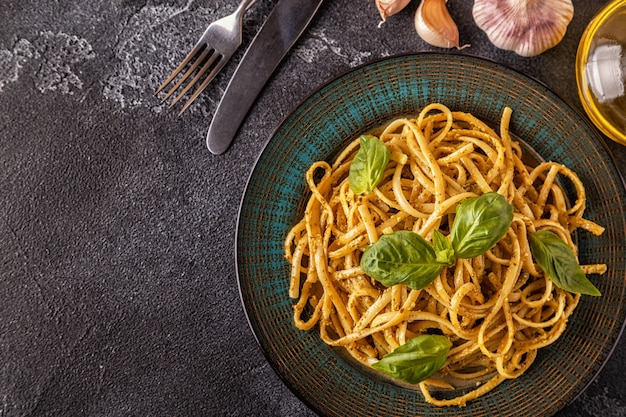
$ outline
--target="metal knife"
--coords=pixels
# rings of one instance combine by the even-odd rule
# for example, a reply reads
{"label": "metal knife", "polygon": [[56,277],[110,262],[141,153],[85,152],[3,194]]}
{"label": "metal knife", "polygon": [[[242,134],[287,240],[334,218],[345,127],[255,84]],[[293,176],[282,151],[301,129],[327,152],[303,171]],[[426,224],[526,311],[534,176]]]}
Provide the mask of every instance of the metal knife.
{"label": "metal knife", "polygon": [[279,0],[246,51],[227,87],[210,125],[207,136],[207,147],[213,154],[222,154],[227,150],[235,136],[242,122],[259,93],[280,62],[309,24],[323,0]]}

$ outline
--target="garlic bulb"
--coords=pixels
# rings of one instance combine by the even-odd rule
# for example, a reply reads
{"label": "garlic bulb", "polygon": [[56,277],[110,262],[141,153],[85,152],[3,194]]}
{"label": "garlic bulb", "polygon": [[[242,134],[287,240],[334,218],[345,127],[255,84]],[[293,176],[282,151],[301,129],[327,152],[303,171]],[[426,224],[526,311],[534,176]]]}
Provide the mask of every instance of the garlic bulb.
{"label": "garlic bulb", "polygon": [[376,0],[376,5],[383,21],[384,22],[389,17],[399,12],[403,9],[409,4],[411,0]]}
{"label": "garlic bulb", "polygon": [[437,47],[446,48],[459,47],[459,34],[458,29],[447,8],[446,4],[446,0],[422,0],[417,10],[414,21],[415,28],[418,34],[423,40],[432,45]]}
{"label": "garlic bulb", "polygon": [[473,16],[476,23],[487,35],[492,43],[499,48],[514,51],[522,56],[535,56],[557,45],[564,36],[568,25],[573,17],[574,10],[571,0],[475,0],[473,8]]}

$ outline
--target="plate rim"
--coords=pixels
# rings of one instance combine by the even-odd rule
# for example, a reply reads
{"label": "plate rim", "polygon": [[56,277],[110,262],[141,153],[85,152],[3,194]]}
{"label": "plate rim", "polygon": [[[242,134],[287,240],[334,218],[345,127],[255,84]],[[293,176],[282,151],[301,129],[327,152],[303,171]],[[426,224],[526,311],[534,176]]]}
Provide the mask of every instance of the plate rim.
{"label": "plate rim", "polygon": [[[339,80],[366,67],[373,66],[389,61],[411,57],[418,58],[424,56],[453,56],[459,59],[472,59],[501,67],[506,70],[537,85],[553,94],[558,100],[578,117],[594,135],[599,142],[609,159],[620,181],[621,188],[626,192],[626,178],[619,169],[614,155],[601,131],[594,125],[584,113],[561,95],[556,92],[544,82],[507,64],[488,57],[454,51],[422,51],[400,53],[374,59],[342,71],[311,89],[308,93],[291,108],[271,132],[263,144],[251,167],[242,192],[238,209],[234,237],[234,262],[238,293],[244,314],[250,330],[265,359],[270,365],[273,371],[287,387],[293,395],[312,411],[321,416],[326,416],[316,405],[303,396],[280,371],[279,365],[263,345],[251,320],[242,289],[242,280],[238,263],[239,255],[238,245],[241,231],[242,213],[251,182],[257,170],[260,161],[277,134],[295,113],[309,100],[318,93]],[[613,355],[623,336],[626,331],[626,319],[621,322],[619,330],[615,336],[615,340],[597,369],[579,391],[556,408],[553,415],[561,411],[575,402],[590,386],[597,378]]]}

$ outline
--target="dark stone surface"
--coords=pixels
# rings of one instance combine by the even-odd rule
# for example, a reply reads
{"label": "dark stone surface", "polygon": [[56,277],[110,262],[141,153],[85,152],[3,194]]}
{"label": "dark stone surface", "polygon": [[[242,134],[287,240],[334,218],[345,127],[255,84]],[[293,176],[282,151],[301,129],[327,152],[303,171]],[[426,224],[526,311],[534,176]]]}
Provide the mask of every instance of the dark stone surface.
{"label": "dark stone surface", "polygon": [[[381,27],[373,0],[329,0],[263,90],[229,152],[218,157],[207,152],[204,139],[212,115],[242,52],[242,48],[210,87],[181,118],[152,95],[155,89],[184,55],[209,22],[234,10],[236,0],[201,1],[185,0],[151,1],[1,0],[0,11],[0,416],[309,416],[313,414],[282,383],[265,360],[247,324],[238,294],[234,261],[234,238],[238,207],[247,178],[266,140],[289,111],[315,88],[352,67],[387,55],[433,49],[419,39],[411,24],[418,0]],[[466,53],[495,59],[542,81],[580,110],[574,79],[574,56],[584,27],[604,1],[575,1],[575,16],[562,43],[538,57],[526,58],[493,47],[471,19],[471,1],[451,0],[449,6],[459,26]],[[626,416],[626,341],[622,340],[600,375],[576,401],[559,413],[559,417]],[[276,1],[259,0],[245,16],[244,44],[248,43]],[[626,147],[608,142],[623,172],[626,161]]]}

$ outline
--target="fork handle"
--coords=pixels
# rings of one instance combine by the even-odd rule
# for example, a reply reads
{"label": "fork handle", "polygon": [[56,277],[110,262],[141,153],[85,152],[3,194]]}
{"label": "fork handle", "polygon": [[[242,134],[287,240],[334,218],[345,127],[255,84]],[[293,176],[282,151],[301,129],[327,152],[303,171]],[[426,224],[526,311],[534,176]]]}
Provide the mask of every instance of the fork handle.
{"label": "fork handle", "polygon": [[249,9],[257,0],[242,0],[234,14],[244,15],[242,14]]}

